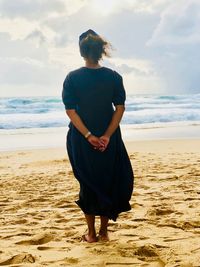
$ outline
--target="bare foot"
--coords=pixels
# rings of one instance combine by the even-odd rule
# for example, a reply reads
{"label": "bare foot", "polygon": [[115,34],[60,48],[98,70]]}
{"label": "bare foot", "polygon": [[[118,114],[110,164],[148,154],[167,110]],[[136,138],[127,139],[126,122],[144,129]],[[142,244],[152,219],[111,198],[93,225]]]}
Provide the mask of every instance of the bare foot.
{"label": "bare foot", "polygon": [[87,234],[85,234],[82,236],[82,240],[87,242],[90,243],[97,242],[98,240],[98,238],[96,237],[92,237]]}
{"label": "bare foot", "polygon": [[102,241],[109,241],[109,238],[108,233],[109,232],[105,231],[100,230],[99,233],[99,239]]}

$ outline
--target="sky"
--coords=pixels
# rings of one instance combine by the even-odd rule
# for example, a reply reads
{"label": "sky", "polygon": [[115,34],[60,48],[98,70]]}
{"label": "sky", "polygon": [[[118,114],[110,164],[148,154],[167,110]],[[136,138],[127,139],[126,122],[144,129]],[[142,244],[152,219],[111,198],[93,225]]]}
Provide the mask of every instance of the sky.
{"label": "sky", "polygon": [[125,88],[128,94],[181,94],[200,93],[200,8],[200,0],[78,0],[0,0],[0,97],[23,96],[38,96],[43,95],[60,96],[64,79],[68,72],[84,65],[84,61],[79,52],[78,41],[79,34],[91,28],[112,44],[111,58],[104,58],[100,64],[118,71],[122,75]]}

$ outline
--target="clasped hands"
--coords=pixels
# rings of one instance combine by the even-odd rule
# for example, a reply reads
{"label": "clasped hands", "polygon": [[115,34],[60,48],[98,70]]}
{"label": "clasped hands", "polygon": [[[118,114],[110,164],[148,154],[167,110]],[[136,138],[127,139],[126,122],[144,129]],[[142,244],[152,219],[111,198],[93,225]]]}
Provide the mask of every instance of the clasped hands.
{"label": "clasped hands", "polygon": [[93,135],[90,135],[87,139],[89,143],[93,146],[93,148],[98,150],[102,152],[105,151],[105,150],[107,147],[109,143],[110,139],[108,136],[104,135],[100,137],[97,137]]}

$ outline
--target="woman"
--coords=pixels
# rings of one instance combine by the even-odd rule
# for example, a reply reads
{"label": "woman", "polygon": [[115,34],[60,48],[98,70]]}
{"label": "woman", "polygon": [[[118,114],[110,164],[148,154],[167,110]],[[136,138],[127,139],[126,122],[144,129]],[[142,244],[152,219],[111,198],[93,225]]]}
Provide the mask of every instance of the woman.
{"label": "woman", "polygon": [[101,224],[99,232],[99,237],[103,240],[108,240],[107,228],[109,219],[116,221],[118,214],[131,209],[129,202],[133,189],[133,185],[134,175],[128,155],[122,139],[119,125],[125,109],[124,105],[125,101],[125,92],[121,75],[109,68],[101,66],[99,63],[103,55],[109,56],[107,50],[110,44],[92,30],[89,30],[80,35],[79,40],[80,55],[85,59],[85,66],[69,72],[63,84],[62,98],[67,114],[70,119],[69,128],[67,135],[67,150],[69,158],[74,174],[80,185],[79,200],[75,201],[84,213],[88,227],[88,233],[82,236],[83,240],[91,243],[98,241],[95,226],[95,216],[100,216]]}

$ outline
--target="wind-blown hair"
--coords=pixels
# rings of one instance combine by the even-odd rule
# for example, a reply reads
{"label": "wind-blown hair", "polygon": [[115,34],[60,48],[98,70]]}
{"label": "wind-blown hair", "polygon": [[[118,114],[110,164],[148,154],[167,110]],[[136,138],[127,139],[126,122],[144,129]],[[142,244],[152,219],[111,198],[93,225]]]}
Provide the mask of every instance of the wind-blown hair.
{"label": "wind-blown hair", "polygon": [[89,33],[85,38],[81,40],[79,45],[80,49],[80,52],[81,56],[88,59],[94,63],[98,63],[99,60],[102,59],[103,55],[107,57],[110,57],[109,49],[112,48],[111,44],[104,39],[98,35],[94,35]]}

